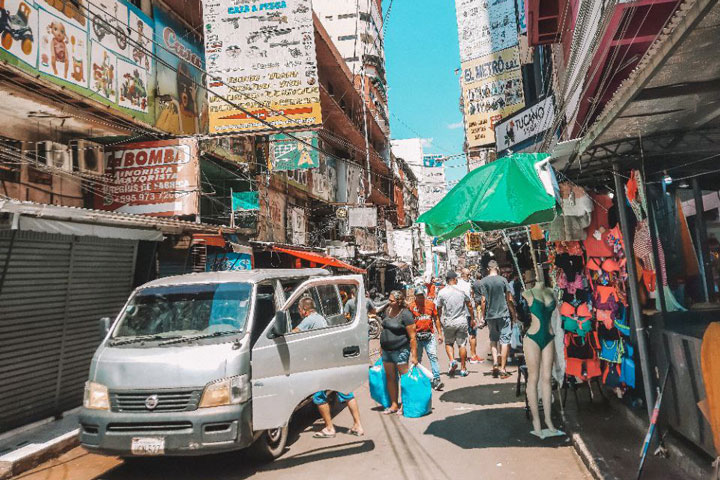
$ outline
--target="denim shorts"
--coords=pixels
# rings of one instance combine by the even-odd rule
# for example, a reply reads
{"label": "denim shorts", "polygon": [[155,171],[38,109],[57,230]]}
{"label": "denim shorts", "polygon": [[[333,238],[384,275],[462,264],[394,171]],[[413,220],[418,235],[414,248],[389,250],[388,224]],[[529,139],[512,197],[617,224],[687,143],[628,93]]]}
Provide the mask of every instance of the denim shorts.
{"label": "denim shorts", "polygon": [[[313,395],[312,399],[314,404],[319,405],[323,404],[328,403],[327,395],[326,391],[319,391]],[[336,392],[337,397],[340,403],[345,403],[354,398],[354,393],[345,394],[340,392]]]}
{"label": "denim shorts", "polygon": [[511,317],[505,317],[488,319],[487,323],[489,327],[489,333],[490,341],[499,343],[509,345],[511,341],[512,327]]}
{"label": "denim shorts", "polygon": [[383,350],[382,353],[382,361],[386,363],[393,363],[398,365],[407,364],[409,363],[410,352],[410,348],[402,348],[398,350],[389,350],[391,351]]}

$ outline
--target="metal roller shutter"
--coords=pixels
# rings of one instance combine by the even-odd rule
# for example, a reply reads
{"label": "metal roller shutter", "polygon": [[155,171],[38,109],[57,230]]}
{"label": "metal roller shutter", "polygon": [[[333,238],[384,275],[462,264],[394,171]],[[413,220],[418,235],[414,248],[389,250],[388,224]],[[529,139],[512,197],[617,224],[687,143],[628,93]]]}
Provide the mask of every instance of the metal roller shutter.
{"label": "metal roller shutter", "polygon": [[[115,316],[131,292],[137,247],[137,241],[65,236],[21,231],[1,231],[0,237],[0,319],[0,432],[56,414],[81,404],[83,387],[93,353],[98,343],[98,319],[104,316]],[[11,248],[9,263],[7,255]]]}

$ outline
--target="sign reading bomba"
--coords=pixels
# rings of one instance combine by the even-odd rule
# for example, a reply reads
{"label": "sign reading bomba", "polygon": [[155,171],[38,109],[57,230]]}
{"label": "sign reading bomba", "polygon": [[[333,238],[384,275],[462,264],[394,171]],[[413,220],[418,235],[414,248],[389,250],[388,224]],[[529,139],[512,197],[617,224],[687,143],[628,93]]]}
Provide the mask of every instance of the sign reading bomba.
{"label": "sign reading bomba", "polygon": [[249,112],[276,127],[310,127],[322,124],[311,0],[264,1],[260,0],[204,0],[205,47],[209,96],[209,133],[254,132],[270,130],[268,126],[247,113]]}
{"label": "sign reading bomba", "polygon": [[104,188],[102,197],[96,195],[96,208],[127,213],[164,216],[194,215],[198,213],[199,186],[199,167],[197,142],[192,139],[173,140],[127,144],[106,153],[106,174],[113,179],[112,183]]}

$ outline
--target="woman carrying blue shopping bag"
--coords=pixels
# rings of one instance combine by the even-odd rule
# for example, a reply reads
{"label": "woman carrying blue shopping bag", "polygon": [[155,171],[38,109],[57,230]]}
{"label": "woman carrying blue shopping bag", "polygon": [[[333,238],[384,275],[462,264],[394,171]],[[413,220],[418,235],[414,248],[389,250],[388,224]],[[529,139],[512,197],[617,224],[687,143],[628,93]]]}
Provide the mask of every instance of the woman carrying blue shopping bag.
{"label": "woman carrying blue shopping bag", "polygon": [[390,405],[383,413],[387,414],[400,413],[400,408],[398,399],[399,395],[398,376],[406,374],[410,365],[417,365],[417,346],[414,316],[405,306],[404,295],[399,291],[395,290],[390,293],[388,306],[384,313],[382,325],[383,329],[380,339],[380,344],[382,351],[382,359],[386,375],[387,389],[390,400]]}

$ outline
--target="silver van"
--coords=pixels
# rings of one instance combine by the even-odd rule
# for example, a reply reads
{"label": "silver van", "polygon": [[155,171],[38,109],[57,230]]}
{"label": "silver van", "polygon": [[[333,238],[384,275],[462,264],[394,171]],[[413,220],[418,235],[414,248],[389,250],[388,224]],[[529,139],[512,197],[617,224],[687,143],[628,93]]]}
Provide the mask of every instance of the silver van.
{"label": "silver van", "polygon": [[[272,460],[285,449],[289,422],[294,411],[316,392],[326,390],[352,392],[366,381],[369,361],[367,323],[364,302],[360,302],[354,319],[343,315],[341,290],[357,289],[358,298],[364,298],[363,280],[360,275],[333,276],[323,269],[272,269],[237,272],[200,273],[160,279],[136,288],[111,327],[108,319],[104,319],[106,333],[92,360],[80,418],[80,442],[88,451],[128,457],[142,455],[200,455],[254,446],[259,456]],[[316,311],[325,318],[329,327],[293,332],[300,322],[299,300],[312,297]]]}

